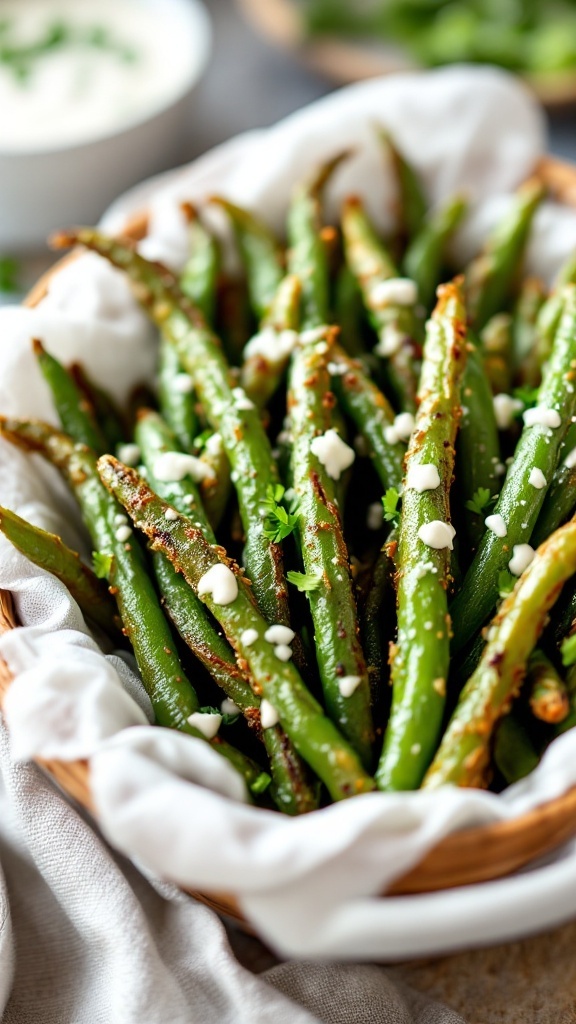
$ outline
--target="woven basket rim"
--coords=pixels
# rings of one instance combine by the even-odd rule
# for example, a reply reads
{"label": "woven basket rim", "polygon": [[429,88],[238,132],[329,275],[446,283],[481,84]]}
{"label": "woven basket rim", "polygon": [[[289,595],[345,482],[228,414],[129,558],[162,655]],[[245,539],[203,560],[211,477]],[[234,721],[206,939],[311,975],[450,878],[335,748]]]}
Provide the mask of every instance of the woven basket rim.
{"label": "woven basket rim", "polygon": [[[559,796],[514,819],[481,826],[468,827],[448,834],[426,854],[419,864],[396,881],[386,894],[401,895],[436,891],[486,881],[507,875],[557,848],[576,834],[576,786]],[[94,808],[89,787],[88,766],[86,761],[35,760],[54,779],[69,796],[93,814]],[[554,198],[564,204],[576,207],[576,167],[548,156],[540,161],[535,173],[545,184]],[[246,926],[235,897],[227,893],[207,894],[194,891],[193,895],[218,911],[233,917]],[[35,307],[45,294],[51,276],[77,254],[71,253],[56,263],[37,283],[27,297],[26,304]],[[0,633],[19,626],[10,594],[0,590]],[[135,240],[146,234],[147,214],[138,214],[130,220],[124,233]],[[0,708],[12,679],[6,664],[0,660]]]}

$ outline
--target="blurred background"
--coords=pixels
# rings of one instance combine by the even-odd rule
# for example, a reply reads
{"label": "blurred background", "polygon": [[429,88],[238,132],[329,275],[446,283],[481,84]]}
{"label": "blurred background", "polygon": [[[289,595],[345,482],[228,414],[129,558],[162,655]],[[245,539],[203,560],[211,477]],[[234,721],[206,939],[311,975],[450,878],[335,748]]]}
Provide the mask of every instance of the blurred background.
{"label": "blurred background", "polygon": [[[96,219],[114,197],[142,177],[189,160],[243,130],[268,125],[348,81],[400,68],[435,65],[460,59],[499,63],[524,76],[546,105],[552,152],[576,162],[576,0],[378,0],[204,0],[116,0],[115,9],[141,4],[163,22],[173,14],[178,19],[186,5],[195,16],[207,12],[211,30],[201,20],[188,26],[194,72],[181,86],[177,99],[168,97],[160,115],[151,120],[162,124],[165,136],[112,124],[109,139],[99,137],[77,146],[59,143],[58,153],[34,152],[34,138],[12,153],[10,107],[0,90],[0,293],[23,292],[52,259],[42,240],[49,229],[78,219]],[[11,74],[11,88],[42,65],[40,58],[49,57],[57,71],[57,55],[67,52],[64,39],[42,37],[37,14],[39,3],[53,13],[62,10],[72,23],[71,11],[98,12],[98,18],[105,22],[103,0],[0,0],[0,76]],[[118,28],[122,45],[90,22],[90,43],[78,56],[82,69],[98,55],[110,62],[130,64],[126,23]],[[19,57],[8,27],[17,4],[18,11],[33,10],[25,47],[28,63]],[[112,92],[107,73],[108,103],[118,109],[122,91],[120,78]],[[43,89],[44,99],[61,86],[56,72]],[[51,209],[54,224],[41,219]]]}

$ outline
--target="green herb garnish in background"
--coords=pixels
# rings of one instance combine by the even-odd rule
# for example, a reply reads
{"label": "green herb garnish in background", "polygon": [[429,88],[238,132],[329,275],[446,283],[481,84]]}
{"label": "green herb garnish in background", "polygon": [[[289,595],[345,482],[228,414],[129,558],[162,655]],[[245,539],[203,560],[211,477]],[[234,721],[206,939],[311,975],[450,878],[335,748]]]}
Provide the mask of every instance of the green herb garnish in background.
{"label": "green herb garnish in background", "polygon": [[19,265],[17,261],[11,257],[7,256],[0,256],[0,293],[9,294],[16,293],[19,288]]}
{"label": "green herb garnish in background", "polygon": [[56,51],[67,49],[98,49],[116,56],[121,62],[130,63],[138,60],[138,54],[132,47],[115,38],[105,26],[95,25],[84,28],[62,20],[56,20],[49,24],[34,43],[20,43],[15,36],[15,23],[5,18],[0,24],[0,64],[13,74],[16,81],[23,85],[28,83],[40,59]]}

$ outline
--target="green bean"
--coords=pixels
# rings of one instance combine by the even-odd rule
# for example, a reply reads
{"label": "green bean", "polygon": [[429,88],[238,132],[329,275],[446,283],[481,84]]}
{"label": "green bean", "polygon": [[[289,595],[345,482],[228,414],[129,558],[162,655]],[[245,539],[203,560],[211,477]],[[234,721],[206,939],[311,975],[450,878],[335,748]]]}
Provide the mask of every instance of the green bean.
{"label": "green bean", "polygon": [[[78,443],[66,434],[38,421],[21,421],[0,417],[0,433],[10,442],[27,451],[37,452],[57,467],[73,491],[96,549],[108,563],[108,583],[117,602],[125,633],[132,645],[144,686],[150,698],[158,725],[171,727],[205,740],[204,734],[189,723],[189,717],[199,711],[198,698],[181,665],[168,624],[164,616],[146,568],[140,547],[134,543],[132,529],[118,520],[126,518],[101,482],[96,469],[96,457],[90,449]],[[216,735],[209,743],[241,771],[248,786],[260,786],[262,773],[260,767]]]}
{"label": "green bean", "polygon": [[220,196],[213,196],[210,201],[220,206],[226,213],[231,223],[239,250],[246,269],[251,306],[259,323],[267,318],[284,274],[282,250],[274,235],[264,221],[247,210],[240,207]]}
{"label": "green bean", "polygon": [[496,730],[494,746],[494,763],[509,786],[525,777],[536,768],[540,760],[539,755],[524,725],[512,711],[503,717]]}
{"label": "green bean", "polygon": [[104,581],[96,576],[94,572],[83,563],[78,553],[69,548],[60,537],[30,524],[9,509],[0,507],[0,531],[17,549],[36,565],[55,576],[67,587],[85,617],[97,625],[116,643],[122,642],[118,617]]}
{"label": "green bean", "polygon": [[68,372],[57,359],[48,353],[39,339],[34,339],[32,344],[41,372],[49,387],[63,429],[79,443],[87,445],[99,454],[107,450],[107,440],[94,417],[94,410],[88,403]]}
{"label": "green bean", "polygon": [[466,539],[472,552],[476,550],[485,532],[484,521],[490,506],[490,500],[500,491],[501,481],[498,472],[501,466],[500,446],[491,389],[487,377],[485,367],[477,346],[469,336],[467,346],[467,357],[462,386],[462,417],[456,444],[457,460],[456,480],[463,507],[462,514]]}
{"label": "green bean", "polygon": [[531,655],[528,663],[526,683],[529,705],[534,716],[541,721],[549,723],[557,723],[565,719],[569,711],[569,699],[565,684],[555,667],[545,653],[540,649],[536,649]]}
{"label": "green bean", "polygon": [[481,252],[469,266],[466,272],[466,302],[470,323],[479,331],[492,316],[503,309],[516,281],[531,227],[534,215],[544,196],[545,190],[539,182],[534,180],[526,183],[518,190],[513,205],[488,238]]}
{"label": "green bean", "polygon": [[463,786],[481,786],[485,784],[490,755],[490,745],[495,726],[508,710],[521,685],[528,659],[545,625],[548,613],[558,596],[563,583],[576,572],[576,524],[570,523],[560,529],[539,548],[531,564],[517,583],[513,592],[505,598],[489,629],[486,647],[476,670],[464,688],[435,758],[424,780],[424,788],[431,789],[447,783]]}
{"label": "green bean", "polygon": [[[331,441],[351,459],[355,455],[343,442],[332,426],[330,380],[327,364],[332,331],[327,327],[321,339],[313,334],[307,343],[302,334],[290,368],[288,407],[292,439],[291,482],[297,498],[298,535],[305,574],[317,582],[307,593],[316,636],[323,639],[317,648],[317,660],[328,712],[368,766],[371,759],[372,730],[369,681],[364,657],[358,639],[358,625],[347,551],[336,496],[335,480],[340,476],[340,470],[330,469],[328,457],[315,446]],[[354,685],[354,692],[348,693],[347,684]]]}
{"label": "green bean", "polygon": [[355,196],[345,200],[342,211],[342,229],[346,261],[359,283],[367,312],[379,339],[375,351],[386,358],[386,371],[394,398],[401,409],[411,412],[415,410],[415,398],[417,383],[414,356],[414,342],[418,333],[414,310],[417,299],[416,285],[408,279],[401,279],[389,253],[379,239],[365,212],[361,200]]}
{"label": "green bean", "polygon": [[211,325],[214,323],[216,306],[218,272],[220,267],[220,254],[216,240],[204,226],[199,218],[196,209],[190,204],[184,204],[184,209],[189,221],[190,256],[180,276],[179,283],[183,293],[202,313],[207,323]]}
{"label": "green bean", "polygon": [[540,383],[541,377],[541,360],[538,353],[538,343],[537,320],[546,298],[546,293],[542,284],[538,279],[529,277],[523,282],[514,309],[512,329],[513,364],[513,373],[518,376],[523,384],[534,387]]}
{"label": "green bean", "polygon": [[335,322],[339,325],[341,333],[340,338],[341,344],[346,353],[352,357],[357,357],[366,353],[366,345],[362,330],[363,310],[362,294],[357,280],[345,262],[340,269],[336,278],[334,302],[335,310]]}
{"label": "green bean", "polygon": [[299,324],[299,306],[301,287],[299,278],[293,275],[288,275],[281,281],[266,318],[262,323],[260,332],[251,339],[246,346],[240,374],[240,382],[249,398],[260,408],[264,408],[279,386],[284,376],[291,352],[296,340],[296,330]]}
{"label": "green bean", "polygon": [[[235,702],[256,729],[260,729],[260,698],[254,694],[236,662],[235,655],[227,641],[212,624],[202,601],[174,569],[165,555],[158,552],[154,556],[154,569],[167,612],[182,637],[229,698]],[[159,496],[184,516],[188,516],[210,545],[216,546],[216,540],[198,489],[190,474],[179,480],[165,481],[161,460],[166,453],[174,451],[174,436],[158,414],[149,412],[139,418],[135,437],[141,449],[149,483]],[[273,779],[272,795],[282,810],[290,814],[303,813],[316,806],[317,800],[303,764],[281,727],[275,726],[262,732]]]}
{"label": "green bean", "polygon": [[94,418],[104,434],[107,444],[107,450],[114,451],[126,441],[127,430],[120,413],[114,401],[108,393],[92,381],[80,363],[73,363],[69,368],[69,373],[80,392],[84,395],[89,407],[93,410]]}
{"label": "green bean", "polygon": [[444,202],[437,210],[432,211],[427,217],[405,253],[403,263],[403,270],[417,285],[419,300],[428,308],[434,304],[436,288],[441,283],[447,244],[467,212],[468,204],[463,196],[457,195]]}
{"label": "green bean", "polygon": [[384,395],[363,370],[361,363],[350,358],[339,345],[335,345],[328,368],[331,374],[332,386],[340,404],[368,444],[369,453],[384,489],[402,485],[404,446],[400,441],[395,425],[394,412]]}
{"label": "green bean", "polygon": [[450,553],[454,531],[450,524],[450,492],[454,463],[454,447],[460,413],[460,388],[466,359],[465,314],[458,283],[440,287],[438,303],[427,326],[415,427],[407,454],[397,557],[398,581],[398,636],[391,653],[392,708],[376,778],[379,789],[388,790],[414,789],[418,787],[436,749],[445,703],[450,651],[450,625],[446,593],[450,576]]}
{"label": "green bean", "polygon": [[386,153],[391,159],[398,187],[399,197],[399,208],[398,212],[402,238],[404,241],[411,242],[419,235],[422,230],[425,219],[428,204],[417,175],[410,164],[399,150],[389,132],[380,127],[377,132]]}
{"label": "green bean", "polygon": [[480,333],[481,347],[486,374],[490,383],[494,394],[510,392],[512,381],[512,317],[506,313],[498,313],[491,317]]}
{"label": "green bean", "polygon": [[75,233],[59,236],[54,243],[62,247],[78,242],[98,252],[128,274],[138,299],[177,351],[183,365],[192,378],[198,395],[212,428],[219,433],[231,466],[246,537],[243,560],[261,610],[271,623],[285,623],[288,618],[288,601],[280,546],[267,540],[262,531],[262,509],[267,499],[268,487],[278,482],[278,475],[268,439],[256,408],[241,389],[237,390],[218,339],[207,327],[199,310],[182,296],[171,274],[152,265],[127,246],[85,227]]}
{"label": "green bean", "polygon": [[571,380],[576,379],[573,362],[576,357],[576,286],[566,286],[565,308],[538,396],[536,410],[529,410],[524,414],[525,425],[493,514],[503,517],[498,533],[506,531],[504,537],[487,529],[451,609],[454,633],[453,650],[459,651],[483,624],[493,610],[497,600],[499,588],[498,577],[516,554],[530,556],[530,550],[513,551],[519,546],[528,544],[545,497],[546,489],[555,470],[564,433],[576,408],[576,389]]}
{"label": "green bean", "polygon": [[[255,686],[272,706],[281,724],[299,752],[323,781],[334,800],[373,790],[373,782],[363,771],[357,756],[306,689],[292,663],[284,659],[285,651],[271,639],[267,641],[268,624],[256,607],[244,577],[228,560],[223,549],[212,547],[190,521],[176,513],[176,519],[165,519],[170,506],[157,497],[137,474],[107,455],[99,460],[99,471],[106,485],[122,503],[137,527],[147,535],[153,549],[162,551],[198,594],[203,596],[211,612],[218,620],[232,645],[246,665]],[[219,571],[217,580],[207,574],[216,567]],[[219,593],[218,582],[224,588]]]}

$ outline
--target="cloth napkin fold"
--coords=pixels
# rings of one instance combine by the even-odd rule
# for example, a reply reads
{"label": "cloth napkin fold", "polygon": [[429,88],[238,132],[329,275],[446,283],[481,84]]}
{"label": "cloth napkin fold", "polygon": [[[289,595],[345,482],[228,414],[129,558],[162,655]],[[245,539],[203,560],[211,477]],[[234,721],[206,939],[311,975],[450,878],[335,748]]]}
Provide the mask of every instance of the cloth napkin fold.
{"label": "cloth napkin fold", "polygon": [[67,802],[37,767],[12,762],[6,728],[0,721],[0,1017],[3,1024],[165,1024],[451,1024],[463,1024],[462,1017],[389,976],[383,968],[288,962],[256,975],[240,964],[232,952],[224,926],[212,911],[168,884],[154,887],[126,860],[113,852],[80,813]]}

